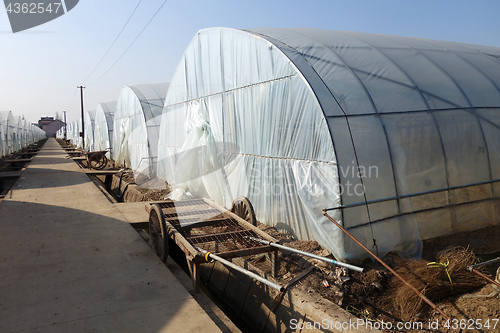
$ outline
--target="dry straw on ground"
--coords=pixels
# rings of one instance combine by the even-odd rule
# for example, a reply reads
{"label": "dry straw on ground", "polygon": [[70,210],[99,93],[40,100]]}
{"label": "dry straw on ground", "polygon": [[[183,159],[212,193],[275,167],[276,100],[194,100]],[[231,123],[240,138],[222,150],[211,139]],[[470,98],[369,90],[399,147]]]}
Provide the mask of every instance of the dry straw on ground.
{"label": "dry straw on ground", "polygon": [[[434,302],[438,302],[448,297],[462,294],[486,285],[487,281],[475,274],[469,271],[467,267],[478,262],[478,260],[474,253],[469,248],[458,247],[443,251],[438,254],[435,263],[430,263],[424,260],[401,262],[399,267],[396,269],[398,273],[423,294]],[[394,278],[393,282],[397,285],[395,293],[396,304],[400,307],[401,317],[405,320],[410,320],[420,313],[431,308],[422,299],[409,288]]]}

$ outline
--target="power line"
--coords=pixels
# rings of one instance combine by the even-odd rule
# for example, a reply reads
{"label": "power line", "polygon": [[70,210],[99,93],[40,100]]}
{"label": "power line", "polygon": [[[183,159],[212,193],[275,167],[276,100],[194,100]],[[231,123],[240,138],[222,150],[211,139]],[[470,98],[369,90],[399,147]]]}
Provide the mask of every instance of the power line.
{"label": "power line", "polygon": [[140,0],[131,14],[126,22],[122,28],[119,33],[114,40],[111,45],[106,52],[99,62],[88,76],[84,79],[83,83],[89,79],[89,78],[96,70],[102,62],[116,42],[124,30],[127,25],[139,6],[142,1],[143,0]]}
{"label": "power line", "polygon": [[90,86],[92,85],[98,81],[108,73],[116,64],[126,53],[140,36],[156,16],[168,0],[165,0],[159,8],[148,22],[136,37],[123,53],[120,56],[98,79],[86,86]]}
{"label": "power line", "polygon": [[75,100],[76,94],[78,90],[76,89],[75,89],[73,97],[69,107],[68,106],[67,110],[70,110],[73,105],[73,104]]}

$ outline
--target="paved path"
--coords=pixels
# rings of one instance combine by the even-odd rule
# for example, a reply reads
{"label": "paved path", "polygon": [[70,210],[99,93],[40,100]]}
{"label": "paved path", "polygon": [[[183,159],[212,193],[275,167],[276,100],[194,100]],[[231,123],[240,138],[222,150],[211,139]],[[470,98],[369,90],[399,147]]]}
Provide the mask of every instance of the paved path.
{"label": "paved path", "polygon": [[125,218],[66,154],[54,139],[49,139],[24,172],[0,205],[0,332],[65,332],[221,332],[218,328],[172,274],[128,223]]}

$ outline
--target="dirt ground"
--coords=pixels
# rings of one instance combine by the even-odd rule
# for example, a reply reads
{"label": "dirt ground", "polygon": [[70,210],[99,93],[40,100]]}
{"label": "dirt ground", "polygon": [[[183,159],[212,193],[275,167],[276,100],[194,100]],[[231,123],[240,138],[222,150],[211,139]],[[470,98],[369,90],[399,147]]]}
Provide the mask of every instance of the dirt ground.
{"label": "dirt ground", "polygon": [[[432,309],[381,265],[366,261],[361,265],[368,270],[364,273],[349,271],[318,261],[293,254],[283,255],[278,281],[285,285],[294,277],[313,265],[315,269],[299,282],[309,292],[316,293],[336,304],[358,317],[375,325],[385,324],[385,328],[392,325],[392,329],[380,329],[387,332],[500,332],[500,300],[496,297],[483,297],[495,292],[493,286],[483,279],[463,268],[458,272],[450,273],[455,289],[450,292],[450,283],[444,267],[429,267],[426,263],[438,261],[446,262],[443,255],[451,258],[458,253],[457,261],[460,260],[463,251],[467,250],[474,262],[485,261],[500,256],[499,236],[500,226],[494,226],[471,232],[467,232],[425,241],[422,261],[407,262],[394,254],[387,255],[383,260],[400,274],[411,280],[412,271],[405,273],[405,269],[419,267],[426,274],[438,273],[442,282],[432,292],[432,280],[420,285],[421,291],[428,297],[446,314],[451,318],[448,322],[441,314]],[[282,244],[319,255],[328,256],[329,252],[321,248],[317,242],[294,240],[270,227],[261,224],[260,228],[279,240]],[[419,310],[410,315],[402,308],[410,305],[399,302],[401,293],[408,304],[420,305]],[[482,271],[494,279],[500,261],[487,267]],[[415,329],[396,329],[399,322],[403,327],[415,327]],[[438,254],[445,250],[444,254],[439,258]],[[483,242],[474,242],[479,238]]]}

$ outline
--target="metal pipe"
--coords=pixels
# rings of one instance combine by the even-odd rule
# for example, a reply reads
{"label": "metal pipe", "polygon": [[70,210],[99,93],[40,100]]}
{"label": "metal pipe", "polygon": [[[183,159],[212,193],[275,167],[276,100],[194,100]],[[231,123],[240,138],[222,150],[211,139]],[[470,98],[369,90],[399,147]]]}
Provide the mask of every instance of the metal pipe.
{"label": "metal pipe", "polygon": [[495,284],[496,286],[500,287],[500,283],[499,283],[480,272],[472,268],[470,271],[482,277],[491,283]]}
{"label": "metal pipe", "polygon": [[252,237],[244,237],[253,240],[257,242],[275,247],[279,249],[299,254],[330,263],[353,270],[359,272],[364,273],[364,268],[337,261],[332,259],[320,256],[307,252],[299,250],[289,247],[281,245],[276,243],[263,240]]}
{"label": "metal pipe", "polygon": [[348,236],[359,245],[370,255],[391,272],[395,276],[400,280],[413,291],[423,300],[428,304],[435,310],[442,314],[447,320],[451,318],[447,315],[429,299],[409,283],[388,265],[384,262],[377,256],[374,254],[364,245],[346,230],[337,222],[327,214],[326,210],[323,210],[323,215],[326,217],[344,232]]}
{"label": "metal pipe", "polygon": [[500,257],[496,257],[498,258],[493,259],[477,264],[469,266],[468,267],[469,270],[471,271],[475,268],[482,266],[491,264],[495,262],[500,261]]}
{"label": "metal pipe", "polygon": [[231,267],[231,268],[240,272],[268,286],[281,292],[285,291],[284,287],[266,279],[231,262],[220,257],[212,253],[196,247],[199,252],[203,253],[207,262],[211,259],[219,262],[226,266]]}
{"label": "metal pipe", "polygon": [[339,206],[331,208],[324,209],[325,212],[334,210],[357,207],[360,206],[373,204],[402,199],[420,196],[423,195],[432,194],[441,192],[454,190],[464,188],[489,184],[493,183],[500,182],[500,179],[493,180],[482,182],[473,183],[465,185],[456,186],[445,188],[410,194],[397,196],[369,201],[346,205]]}
{"label": "metal pipe", "polygon": [[[377,223],[398,217],[409,215],[413,215],[419,213],[442,209],[446,208],[450,208],[477,203],[495,200],[499,200],[500,197],[495,197],[480,199],[476,200],[453,204],[449,204],[442,206],[423,209],[415,210],[408,212],[400,213],[383,218],[361,224],[348,228],[348,230],[352,230],[358,228]],[[346,207],[349,208],[351,207]],[[328,209],[331,210],[333,209]]]}

